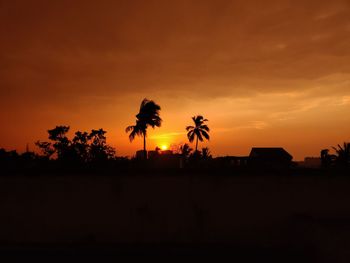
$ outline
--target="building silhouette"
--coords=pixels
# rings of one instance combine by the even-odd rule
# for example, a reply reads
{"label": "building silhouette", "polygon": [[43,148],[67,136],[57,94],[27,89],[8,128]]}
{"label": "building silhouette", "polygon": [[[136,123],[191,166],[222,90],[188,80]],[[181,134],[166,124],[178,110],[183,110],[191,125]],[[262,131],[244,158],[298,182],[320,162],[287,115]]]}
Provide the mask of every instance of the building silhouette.
{"label": "building silhouette", "polygon": [[269,168],[286,168],[291,166],[292,162],[293,156],[290,154],[284,149],[280,147],[264,148],[253,147],[250,153],[248,162],[249,166]]}

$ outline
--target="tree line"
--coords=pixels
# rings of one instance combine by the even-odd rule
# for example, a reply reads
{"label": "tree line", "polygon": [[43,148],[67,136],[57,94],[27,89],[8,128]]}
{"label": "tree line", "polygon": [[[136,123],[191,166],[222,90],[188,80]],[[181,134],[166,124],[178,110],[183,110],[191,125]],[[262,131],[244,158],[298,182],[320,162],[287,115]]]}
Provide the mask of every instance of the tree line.
{"label": "tree line", "polygon": [[[85,131],[76,131],[72,138],[67,137],[71,126],[61,125],[48,130],[48,141],[43,141],[39,140],[34,143],[39,148],[39,154],[28,151],[20,156],[16,151],[8,152],[0,148],[0,158],[8,160],[16,160],[29,162],[35,159],[43,161],[58,161],[61,165],[76,166],[88,163],[91,164],[101,164],[105,162],[118,160],[127,158],[116,156],[116,150],[111,146],[107,144],[106,132],[103,128],[97,129],[93,129],[89,132]],[[147,135],[147,131],[149,127],[155,128],[161,126],[162,120],[160,116],[161,107],[152,100],[144,99],[141,103],[139,111],[136,115],[136,123],[127,127],[126,131],[129,135],[130,143],[134,140],[137,135],[143,138],[143,149],[146,159],[147,157],[146,141]],[[202,148],[200,152],[198,149],[198,142],[205,139],[209,140],[209,127],[205,124],[208,120],[199,115],[192,118],[194,124],[186,127],[187,135],[190,143],[196,141],[194,150],[186,143],[178,148],[175,153],[179,154],[184,158],[189,160],[200,159],[208,159],[212,158],[210,151],[207,147]],[[157,146],[156,152],[161,150]]]}
{"label": "tree line", "polygon": [[[40,149],[42,156],[48,159],[54,158],[63,162],[69,163],[82,162],[99,162],[114,159],[116,153],[115,149],[107,144],[106,139],[106,131],[102,129],[92,130],[88,132],[77,131],[71,140],[67,136],[70,126],[56,126],[54,129],[48,130],[48,137],[49,141],[38,141],[34,144]],[[129,133],[129,138],[131,142],[138,136],[143,137],[143,149],[145,158],[147,158],[146,140],[147,136],[147,129],[150,127],[154,128],[161,126],[162,119],[160,117],[160,113],[161,107],[152,100],[144,99],[141,103],[139,111],[136,115],[136,123],[127,127],[125,132]],[[196,140],[195,151],[187,144],[182,145],[178,152],[185,157],[202,157],[207,158],[212,157],[208,148],[203,148],[202,151],[198,151],[198,142],[205,139],[209,140],[209,129],[205,122],[209,121],[200,115],[192,117],[194,124],[186,127],[188,140],[191,143]]]}
{"label": "tree line", "polygon": [[44,141],[38,141],[35,143],[39,148],[45,158],[50,159],[53,155],[60,161],[69,163],[82,162],[99,162],[111,159],[113,159],[115,155],[115,151],[113,147],[106,144],[106,133],[103,129],[93,130],[90,132],[85,132],[77,131],[71,141],[67,136],[70,128],[69,126],[56,126],[54,129],[48,130],[49,138],[50,142]]}
{"label": "tree line", "polygon": [[[93,129],[89,132],[85,131],[77,131],[71,139],[67,136],[70,126],[56,126],[55,128],[48,130],[48,141],[38,141],[34,143],[40,150],[40,155],[27,151],[21,155],[14,151],[6,151],[0,148],[0,161],[4,164],[9,163],[13,160],[29,163],[34,160],[49,161],[53,160],[61,164],[78,166],[84,164],[104,164],[108,162],[119,160],[128,160],[124,157],[117,157],[115,149],[107,144],[106,135],[106,131],[102,129]],[[199,142],[210,139],[209,134],[210,130],[207,124],[208,120],[200,115],[192,117],[192,124],[185,127],[189,143],[194,143],[194,150],[187,142],[176,149],[175,153],[179,155],[187,162],[212,159],[209,148],[205,147],[199,150]],[[144,159],[147,159],[147,150],[146,145],[147,131],[149,127],[154,128],[161,127],[162,120],[160,116],[161,107],[157,103],[152,100],[144,99],[141,103],[134,125],[127,126],[125,131],[129,134],[130,143],[134,140],[136,136],[142,137],[143,141],[143,147]],[[330,154],[330,149],[325,149],[321,150],[320,155],[321,163],[323,168],[334,167],[350,167],[350,143],[345,143],[332,148],[336,154]],[[157,146],[156,153],[161,150]]]}

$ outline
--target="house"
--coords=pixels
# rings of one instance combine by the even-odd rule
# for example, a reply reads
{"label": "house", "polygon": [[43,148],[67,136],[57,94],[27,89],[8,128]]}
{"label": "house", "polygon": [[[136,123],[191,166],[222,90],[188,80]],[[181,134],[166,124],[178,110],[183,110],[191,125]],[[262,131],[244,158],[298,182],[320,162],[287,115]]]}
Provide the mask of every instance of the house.
{"label": "house", "polygon": [[257,167],[272,168],[286,168],[291,166],[293,157],[284,149],[279,147],[277,148],[261,148],[255,147],[251,149],[251,150],[248,161],[249,166]]}

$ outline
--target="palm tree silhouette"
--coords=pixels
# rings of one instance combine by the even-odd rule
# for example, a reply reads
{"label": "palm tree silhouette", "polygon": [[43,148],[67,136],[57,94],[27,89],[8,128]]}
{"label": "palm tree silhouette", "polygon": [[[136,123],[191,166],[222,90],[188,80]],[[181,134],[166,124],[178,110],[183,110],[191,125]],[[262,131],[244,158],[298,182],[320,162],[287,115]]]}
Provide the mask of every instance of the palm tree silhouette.
{"label": "palm tree silhouette", "polygon": [[142,136],[143,138],[144,145],[143,150],[144,150],[145,160],[147,157],[146,145],[147,129],[149,125],[153,128],[162,126],[161,125],[162,120],[159,115],[159,111],[161,110],[160,106],[158,105],[153,101],[145,98],[141,103],[139,112],[136,116],[136,124],[134,125],[128,126],[126,129],[126,133],[130,132],[129,137],[130,141],[133,141],[136,136]]}
{"label": "palm tree silhouette", "polygon": [[342,146],[338,144],[338,148],[334,147],[332,147],[336,152],[337,156],[336,158],[337,162],[341,165],[349,165],[350,163],[350,143],[348,143],[344,142],[343,147]]}
{"label": "palm tree silhouette", "polygon": [[187,126],[186,129],[188,131],[187,136],[189,140],[191,143],[193,142],[195,137],[196,137],[196,142],[195,153],[197,153],[198,145],[198,140],[202,142],[204,140],[203,137],[208,140],[210,139],[208,132],[210,131],[209,130],[208,126],[203,123],[209,120],[205,119],[204,118],[204,117],[200,115],[196,116],[193,116],[192,119],[195,125],[196,126]]}

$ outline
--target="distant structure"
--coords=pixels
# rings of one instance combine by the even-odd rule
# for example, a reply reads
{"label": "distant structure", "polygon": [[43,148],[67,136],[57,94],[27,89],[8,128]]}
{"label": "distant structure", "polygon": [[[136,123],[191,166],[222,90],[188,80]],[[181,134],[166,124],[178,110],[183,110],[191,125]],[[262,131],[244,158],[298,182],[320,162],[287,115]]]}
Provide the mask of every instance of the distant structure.
{"label": "distant structure", "polygon": [[298,164],[300,167],[311,168],[320,168],[322,166],[322,162],[320,157],[306,157],[305,156],[304,161],[298,163]]}
{"label": "distant structure", "polygon": [[259,167],[272,168],[286,168],[290,166],[291,166],[292,162],[293,156],[288,153],[287,151],[282,148],[259,148],[256,147],[252,148],[250,153],[248,162],[249,166]]}
{"label": "distant structure", "polygon": [[169,156],[173,155],[173,151],[169,150],[164,150],[160,151],[160,154],[164,156],[167,156],[165,155]]}
{"label": "distant structure", "polygon": [[248,164],[249,157],[247,156],[224,156],[222,157],[217,157],[215,158],[215,162],[219,167],[223,168],[242,167],[246,167]]}
{"label": "distant structure", "polygon": [[147,151],[146,154],[144,150],[139,150],[137,151],[136,152],[135,158],[139,160],[142,160],[147,159]]}
{"label": "distant structure", "polygon": [[148,153],[148,158],[150,159],[154,159],[155,158],[160,154],[159,150],[155,150],[153,151],[148,151],[147,155]]}
{"label": "distant structure", "polygon": [[[161,168],[159,169],[170,168],[183,168],[184,164],[183,156],[179,154],[175,154],[170,150],[160,150],[159,148],[155,148],[157,149],[149,151],[147,153],[147,158],[151,166],[155,168]],[[140,150],[136,152],[135,158],[138,160],[144,160],[145,156],[144,150]]]}
{"label": "distant structure", "polygon": [[[249,156],[230,156],[218,157],[214,158],[212,163],[216,166],[221,168],[248,167],[268,168],[277,169],[281,168],[281,169],[290,167],[292,163],[293,156],[288,153],[287,151],[282,148],[263,148],[253,147],[251,151]],[[157,147],[155,150],[147,152],[148,163],[151,167],[158,168],[184,168],[185,158],[180,154],[174,153],[170,150],[161,150]],[[144,160],[145,154],[143,150],[136,151],[136,159],[140,160]],[[316,163],[316,159],[314,162]]]}

